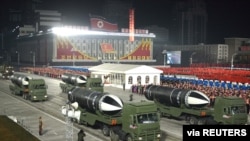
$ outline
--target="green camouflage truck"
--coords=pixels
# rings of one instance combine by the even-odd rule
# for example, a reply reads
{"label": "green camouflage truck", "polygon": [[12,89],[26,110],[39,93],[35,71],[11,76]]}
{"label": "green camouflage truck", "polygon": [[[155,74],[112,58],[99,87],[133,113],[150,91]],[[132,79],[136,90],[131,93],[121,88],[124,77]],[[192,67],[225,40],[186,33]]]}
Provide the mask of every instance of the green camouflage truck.
{"label": "green camouflage truck", "polygon": [[108,93],[104,93],[90,90],[83,88],[75,88],[70,92],[68,94],[68,99],[69,103],[65,106],[62,107],[62,114],[72,119],[76,122],[80,124],[86,124],[84,125],[99,127],[102,131],[103,135],[110,136],[112,141],[117,141],[121,140],[126,141],[159,141],[161,137],[160,122],[160,116],[158,112],[157,113],[157,108],[154,102],[143,101],[134,103],[125,103],[118,97],[114,95]]}
{"label": "green camouflage truck", "polygon": [[4,79],[9,79],[14,73],[14,68],[11,66],[7,65],[3,64],[5,65],[1,65],[0,68],[0,76]]}
{"label": "green camouflage truck", "polygon": [[9,87],[10,90],[13,94],[22,96],[25,99],[33,101],[44,101],[48,99],[47,90],[48,86],[46,84],[44,79],[34,79],[29,76],[24,75],[20,74],[15,74],[10,78],[12,83]]}
{"label": "green camouflage truck", "polygon": [[90,78],[83,75],[75,74],[64,73],[61,78],[63,82],[62,81],[59,85],[62,91],[62,92],[67,93],[72,90],[76,87],[81,87],[95,91],[103,92],[103,84],[101,78]]}
{"label": "green camouflage truck", "polygon": [[188,122],[192,125],[201,125],[208,124],[206,125],[215,124],[238,125],[243,125],[247,124],[248,120],[245,103],[243,99],[238,97],[230,96],[232,97],[216,97],[213,107],[209,107],[210,101],[207,95],[199,91],[194,90],[180,89],[161,86],[153,85],[148,85],[144,91],[145,97],[149,100],[154,101],[157,106],[157,108],[161,115],[167,117],[186,120]]}

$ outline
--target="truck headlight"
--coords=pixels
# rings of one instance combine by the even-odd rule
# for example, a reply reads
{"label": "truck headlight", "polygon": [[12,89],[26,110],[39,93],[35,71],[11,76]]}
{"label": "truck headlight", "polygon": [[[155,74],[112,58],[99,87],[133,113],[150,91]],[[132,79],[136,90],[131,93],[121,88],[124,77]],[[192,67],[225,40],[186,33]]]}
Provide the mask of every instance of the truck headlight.
{"label": "truck headlight", "polygon": [[38,97],[34,96],[32,97],[35,99]]}
{"label": "truck headlight", "polygon": [[157,138],[160,138],[161,136],[161,134],[157,134]]}
{"label": "truck headlight", "polygon": [[46,98],[47,98],[47,95],[43,96]]}
{"label": "truck headlight", "polygon": [[142,140],[142,137],[139,137],[138,140]]}

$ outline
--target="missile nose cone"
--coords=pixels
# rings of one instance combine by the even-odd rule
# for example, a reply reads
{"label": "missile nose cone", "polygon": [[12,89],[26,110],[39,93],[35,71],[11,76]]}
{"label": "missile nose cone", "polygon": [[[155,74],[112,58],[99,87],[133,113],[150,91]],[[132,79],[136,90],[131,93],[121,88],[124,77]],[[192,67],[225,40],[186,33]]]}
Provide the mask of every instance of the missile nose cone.
{"label": "missile nose cone", "polygon": [[117,111],[122,109],[122,107],[118,106],[114,106],[114,105],[103,102],[102,101],[100,105],[101,111]]}
{"label": "missile nose cone", "polygon": [[29,83],[29,82],[23,79],[22,82],[23,85],[28,85]]}
{"label": "missile nose cone", "polygon": [[187,99],[188,103],[188,104],[193,105],[198,105],[203,104],[201,105],[205,104],[209,104],[209,101],[200,99],[198,98],[192,97],[188,97],[188,101]]}
{"label": "missile nose cone", "polygon": [[188,95],[187,100],[187,104],[189,105],[196,106],[194,105],[200,106],[204,106],[210,103],[210,99],[203,93],[199,91],[190,91],[190,93]]}
{"label": "missile nose cone", "polygon": [[123,106],[123,104],[122,100],[118,97],[114,95],[107,95],[103,96],[100,100],[100,104],[99,107],[101,111],[115,111],[122,110]]}
{"label": "missile nose cone", "polygon": [[86,83],[86,80],[84,80],[80,77],[79,76],[76,80],[77,83],[79,84]]}

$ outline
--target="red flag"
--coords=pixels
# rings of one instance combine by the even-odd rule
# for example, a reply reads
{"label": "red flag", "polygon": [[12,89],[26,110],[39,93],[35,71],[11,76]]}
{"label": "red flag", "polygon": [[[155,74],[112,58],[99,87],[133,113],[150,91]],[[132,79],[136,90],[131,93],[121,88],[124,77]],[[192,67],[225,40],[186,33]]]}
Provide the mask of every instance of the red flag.
{"label": "red flag", "polygon": [[101,43],[101,48],[103,53],[115,53],[114,48],[113,50],[112,44],[108,43]]}
{"label": "red flag", "polygon": [[100,18],[90,18],[91,28],[93,30],[99,30],[104,31],[117,32],[118,30],[118,25],[116,24],[110,23]]}

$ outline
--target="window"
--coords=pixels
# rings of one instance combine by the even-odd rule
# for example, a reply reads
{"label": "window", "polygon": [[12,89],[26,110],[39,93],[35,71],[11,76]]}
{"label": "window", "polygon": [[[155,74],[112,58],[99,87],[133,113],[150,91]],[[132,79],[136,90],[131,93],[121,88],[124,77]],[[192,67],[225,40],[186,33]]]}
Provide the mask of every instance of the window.
{"label": "window", "polygon": [[133,83],[133,79],[132,76],[129,76],[128,80],[128,84],[132,84]]}
{"label": "window", "polygon": [[146,84],[149,83],[149,76],[146,76],[145,81]]}
{"label": "window", "polygon": [[141,76],[138,76],[137,79],[137,83],[140,84],[141,84]]}

